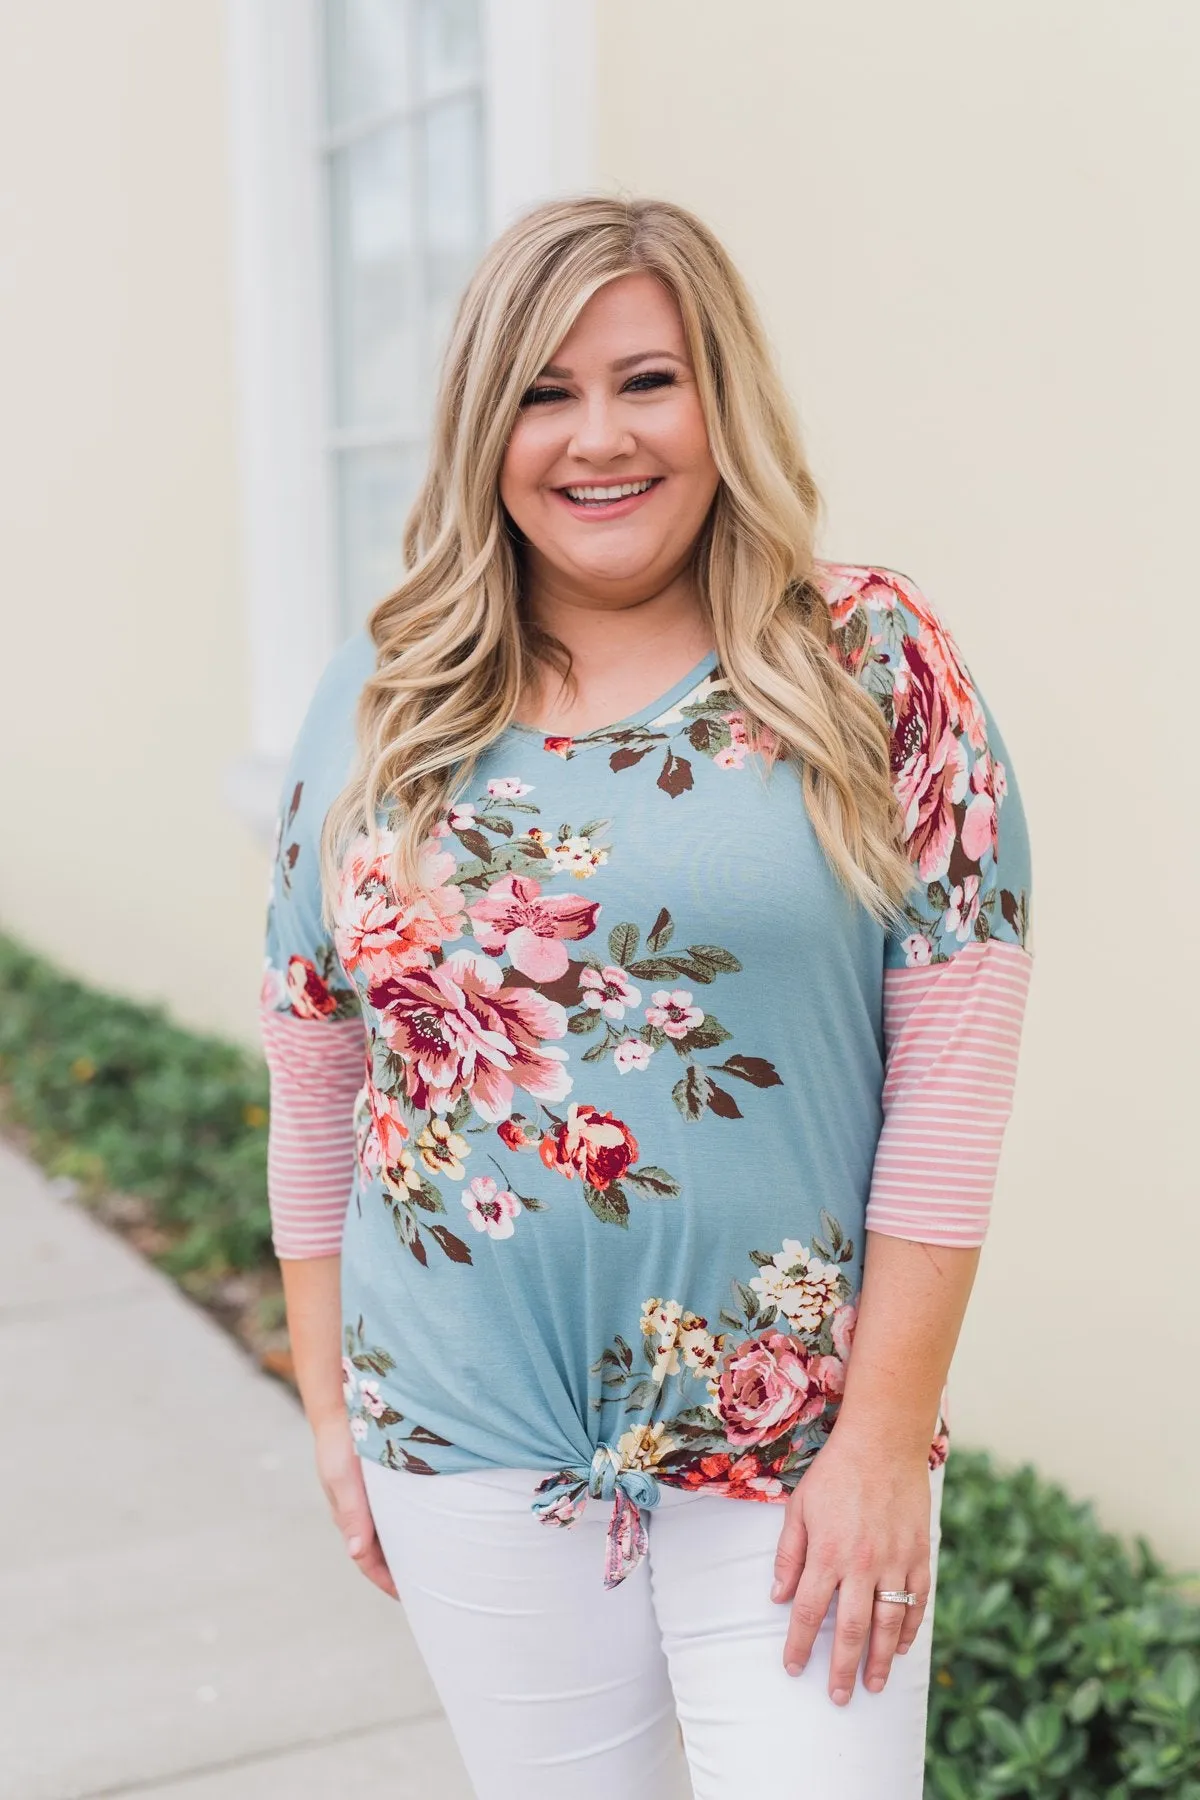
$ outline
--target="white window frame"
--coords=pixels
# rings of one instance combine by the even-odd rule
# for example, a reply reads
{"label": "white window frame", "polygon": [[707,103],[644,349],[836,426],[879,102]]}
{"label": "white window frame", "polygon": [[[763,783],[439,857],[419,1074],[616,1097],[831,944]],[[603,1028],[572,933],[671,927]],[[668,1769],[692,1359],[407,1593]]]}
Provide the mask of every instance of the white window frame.
{"label": "white window frame", "polygon": [[[226,797],[262,841],[270,841],[286,761],[313,689],[339,639],[332,457],[332,333],[323,139],[321,7],[315,0],[226,0],[234,325],[242,553],[250,700],[250,749],[227,772]],[[558,193],[588,190],[596,181],[595,80],[595,0],[481,0],[484,38],[483,96],[487,235],[493,238],[522,208]]]}

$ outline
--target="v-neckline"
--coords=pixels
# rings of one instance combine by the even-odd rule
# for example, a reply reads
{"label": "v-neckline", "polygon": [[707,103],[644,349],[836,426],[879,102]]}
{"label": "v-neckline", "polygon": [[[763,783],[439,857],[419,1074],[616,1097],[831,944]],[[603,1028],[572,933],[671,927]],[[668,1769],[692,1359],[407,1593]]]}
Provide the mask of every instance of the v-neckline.
{"label": "v-neckline", "polygon": [[650,723],[661,713],[669,711],[718,667],[718,654],[715,647],[664,693],[622,718],[612,722],[595,726],[577,735],[564,731],[556,732],[544,728],[513,722],[508,729],[530,737],[568,740],[576,744],[583,744],[594,738],[603,740],[613,733]]}

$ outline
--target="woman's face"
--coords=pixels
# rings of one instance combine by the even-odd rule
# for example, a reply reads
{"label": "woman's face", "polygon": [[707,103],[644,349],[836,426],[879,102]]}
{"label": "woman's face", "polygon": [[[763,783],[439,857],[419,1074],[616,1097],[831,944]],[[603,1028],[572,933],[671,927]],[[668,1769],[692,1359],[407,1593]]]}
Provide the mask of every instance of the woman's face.
{"label": "woman's face", "polygon": [[677,304],[670,292],[653,274],[637,272],[608,283],[591,298],[524,398],[501,468],[500,497],[527,541],[527,575],[620,605],[657,593],[685,569],[719,484]]}

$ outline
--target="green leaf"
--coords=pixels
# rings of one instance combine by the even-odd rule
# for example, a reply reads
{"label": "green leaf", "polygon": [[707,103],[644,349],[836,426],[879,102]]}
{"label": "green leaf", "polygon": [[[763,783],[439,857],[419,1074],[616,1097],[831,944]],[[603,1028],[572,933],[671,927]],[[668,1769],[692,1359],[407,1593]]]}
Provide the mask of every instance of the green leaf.
{"label": "green leaf", "polygon": [[627,967],[637,953],[640,937],[638,929],[634,924],[626,922],[615,925],[609,933],[608,944],[613,963],[623,968]]}
{"label": "green leaf", "polygon": [[600,1009],[585,1007],[579,1011],[568,1016],[568,1031],[575,1035],[584,1035],[590,1033],[599,1027],[603,1021]]}
{"label": "green leaf", "polygon": [[672,1088],[672,1100],[686,1121],[695,1122],[701,1118],[709,1099],[713,1084],[707,1075],[694,1064],[690,1064],[684,1076]]}
{"label": "green leaf", "polygon": [[677,1197],[682,1191],[679,1182],[664,1169],[651,1165],[645,1165],[636,1169],[630,1168],[624,1172],[623,1182],[637,1193],[653,1197]]}
{"label": "green leaf", "polygon": [[692,945],[688,947],[688,956],[710,967],[718,973],[736,973],[741,971],[743,965],[733,953],[722,947],[711,945]]}
{"label": "green leaf", "polygon": [[674,933],[674,923],[668,910],[664,907],[659,912],[647,936],[647,946],[651,952],[657,953],[665,949]]}
{"label": "green leaf", "polygon": [[583,1186],[584,1197],[593,1214],[603,1223],[628,1227],[629,1202],[618,1183],[611,1183],[603,1191],[585,1182]]}

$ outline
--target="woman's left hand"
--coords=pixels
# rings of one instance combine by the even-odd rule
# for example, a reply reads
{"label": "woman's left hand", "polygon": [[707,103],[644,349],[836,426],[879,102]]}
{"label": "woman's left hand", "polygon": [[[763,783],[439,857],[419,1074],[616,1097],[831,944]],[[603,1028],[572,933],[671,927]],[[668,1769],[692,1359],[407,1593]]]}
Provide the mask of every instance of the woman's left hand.
{"label": "woman's left hand", "polygon": [[[806,1665],[836,1589],[837,1613],[829,1677],[829,1695],[838,1704],[848,1704],[865,1647],[864,1687],[873,1692],[884,1688],[895,1653],[908,1650],[924,1618],[930,1590],[930,1491],[928,1458],[890,1454],[877,1444],[839,1434],[836,1428],[790,1495],[776,1555],[771,1599],[793,1602],[782,1661],[794,1675]],[[907,1590],[918,1594],[918,1605],[876,1601],[875,1589]]]}

